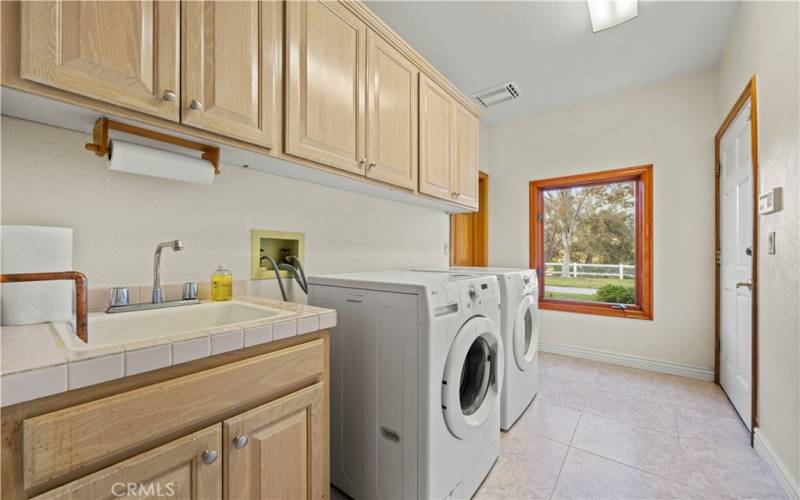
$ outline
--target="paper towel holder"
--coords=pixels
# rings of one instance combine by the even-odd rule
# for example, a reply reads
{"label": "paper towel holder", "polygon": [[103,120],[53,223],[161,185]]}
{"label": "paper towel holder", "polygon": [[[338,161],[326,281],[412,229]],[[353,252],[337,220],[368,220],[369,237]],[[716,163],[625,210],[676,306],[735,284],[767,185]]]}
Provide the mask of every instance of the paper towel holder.
{"label": "paper towel holder", "polygon": [[85,144],[86,149],[92,151],[98,156],[105,156],[109,151],[109,129],[114,130],[151,139],[202,152],[201,157],[213,164],[215,175],[220,174],[219,160],[220,156],[218,147],[204,144],[150,130],[116,121],[104,117],[97,120],[93,129],[93,142]]}

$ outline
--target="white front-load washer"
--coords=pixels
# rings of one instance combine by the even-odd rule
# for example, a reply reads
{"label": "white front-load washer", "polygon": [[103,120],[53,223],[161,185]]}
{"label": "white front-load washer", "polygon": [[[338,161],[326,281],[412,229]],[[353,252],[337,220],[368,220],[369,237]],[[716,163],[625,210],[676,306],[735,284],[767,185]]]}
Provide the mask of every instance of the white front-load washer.
{"label": "white front-load washer", "polygon": [[499,329],[499,294],[496,276],[484,275],[397,271],[309,277],[309,304],[337,309],[337,325],[331,331],[331,482],[353,498],[470,498],[477,490],[500,453],[500,395],[504,376],[503,367],[504,351]]}
{"label": "white front-load washer", "polygon": [[451,267],[442,269],[423,269],[422,272],[467,273],[479,275],[488,274],[494,275],[498,278],[501,306],[501,333],[505,349],[505,379],[501,394],[501,428],[505,431],[509,430],[524,412],[533,400],[538,390],[538,356],[539,336],[538,283],[535,270],[526,269],[479,267]]}

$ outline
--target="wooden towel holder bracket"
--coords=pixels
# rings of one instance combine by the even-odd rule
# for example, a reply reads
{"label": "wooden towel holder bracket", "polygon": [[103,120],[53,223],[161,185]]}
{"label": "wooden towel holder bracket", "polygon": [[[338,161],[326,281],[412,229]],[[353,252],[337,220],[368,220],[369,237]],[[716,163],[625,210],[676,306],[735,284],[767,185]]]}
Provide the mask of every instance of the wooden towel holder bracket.
{"label": "wooden towel holder bracket", "polygon": [[219,161],[220,155],[218,147],[204,144],[150,130],[104,118],[99,118],[95,124],[93,131],[93,142],[85,145],[86,149],[92,151],[98,156],[105,156],[109,151],[109,129],[114,130],[147,138],[202,152],[202,158],[212,163],[216,175],[220,173]]}

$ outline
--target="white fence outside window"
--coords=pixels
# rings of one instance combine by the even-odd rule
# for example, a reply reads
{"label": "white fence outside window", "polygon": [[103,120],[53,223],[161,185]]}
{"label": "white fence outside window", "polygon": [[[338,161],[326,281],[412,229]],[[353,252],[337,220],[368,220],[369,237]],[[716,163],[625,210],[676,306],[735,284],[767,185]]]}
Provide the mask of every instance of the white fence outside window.
{"label": "white fence outside window", "polygon": [[[628,278],[632,280],[635,276],[635,266],[623,264],[590,264],[572,263],[569,267],[569,273],[570,277],[577,278],[581,276],[594,277],[615,277],[621,280]],[[545,262],[545,276],[557,276],[561,274],[563,267],[563,263],[557,262]]]}

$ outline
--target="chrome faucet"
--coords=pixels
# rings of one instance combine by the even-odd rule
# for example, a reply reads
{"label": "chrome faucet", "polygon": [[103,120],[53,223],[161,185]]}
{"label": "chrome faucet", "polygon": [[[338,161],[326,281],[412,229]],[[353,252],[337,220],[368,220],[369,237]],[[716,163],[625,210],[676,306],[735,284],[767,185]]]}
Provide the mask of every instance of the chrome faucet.
{"label": "chrome faucet", "polygon": [[108,313],[130,312],[198,304],[200,303],[197,297],[197,282],[183,283],[182,299],[164,302],[164,294],[160,284],[160,261],[162,249],[169,247],[175,252],[183,250],[183,243],[178,239],[171,241],[159,243],[156,248],[154,256],[152,301],[148,303],[129,304],[129,298],[128,289],[124,287],[115,287],[110,290]]}
{"label": "chrome faucet", "polygon": [[171,247],[175,252],[183,250],[183,246],[181,241],[176,239],[177,240],[159,243],[156,248],[154,255],[154,265],[153,269],[154,275],[152,295],[152,304],[159,304],[163,303],[163,292],[160,286],[160,263],[161,253],[163,248]]}

